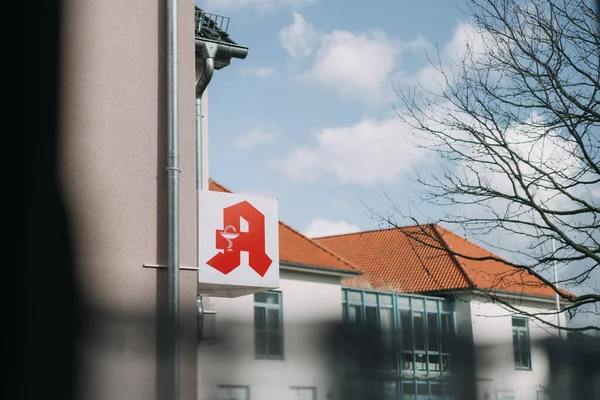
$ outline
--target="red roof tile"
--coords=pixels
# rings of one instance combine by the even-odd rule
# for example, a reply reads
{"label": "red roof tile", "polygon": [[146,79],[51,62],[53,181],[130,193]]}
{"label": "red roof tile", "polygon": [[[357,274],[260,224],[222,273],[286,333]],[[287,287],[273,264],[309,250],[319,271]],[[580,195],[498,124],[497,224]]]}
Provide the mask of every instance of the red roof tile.
{"label": "red roof tile", "polygon": [[461,254],[468,257],[486,257],[493,254],[469,241],[437,225],[431,224],[364,232],[313,239],[365,272],[361,277],[344,279],[343,284],[348,287],[367,288],[400,292],[422,293],[464,289],[491,289],[501,291],[546,296],[554,296],[554,291],[535,277],[523,271],[494,260],[477,261],[454,255],[452,253]]}
{"label": "red roof tile", "polygon": [[[279,232],[280,262],[296,264],[309,268],[313,267],[346,273],[355,274],[359,274],[362,272],[356,268],[316,242],[308,238],[295,230],[283,222],[279,221]],[[209,190],[213,191],[226,192],[230,193],[232,192],[216,182],[211,180],[209,183]]]}

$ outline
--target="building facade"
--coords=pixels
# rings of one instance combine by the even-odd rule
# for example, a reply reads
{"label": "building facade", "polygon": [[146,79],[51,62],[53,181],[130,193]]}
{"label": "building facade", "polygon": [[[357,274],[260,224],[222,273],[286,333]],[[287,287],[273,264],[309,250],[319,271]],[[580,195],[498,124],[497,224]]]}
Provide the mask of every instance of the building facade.
{"label": "building facade", "polygon": [[[78,281],[86,306],[86,329],[80,352],[80,397],[87,399],[165,399],[161,383],[170,373],[170,367],[161,361],[164,344],[157,319],[166,303],[167,277],[165,268],[145,268],[144,264],[165,267],[167,260],[167,92],[166,4],[161,1],[96,2],[67,0],[62,2],[61,31],[61,103],[59,147],[60,167],[59,172],[73,237]],[[180,238],[180,262],[182,266],[195,266],[195,123],[194,104],[195,98],[194,5],[192,0],[180,0],[178,48],[180,168],[179,182]],[[196,400],[196,270],[181,269],[180,274],[180,399]]]}
{"label": "building facade", "polygon": [[[180,204],[180,263],[184,268],[180,272],[181,347],[179,361],[181,399],[259,400],[263,399],[342,400],[347,392],[367,398],[379,393],[387,399],[452,399],[455,391],[450,382],[458,356],[449,352],[446,340],[457,335],[471,338],[473,345],[490,348],[479,353],[477,368],[479,399],[524,400],[543,398],[547,363],[534,342],[557,334],[531,319],[509,313],[504,308],[479,295],[487,272],[496,270],[494,265],[479,266],[457,261],[447,254],[418,253],[414,246],[395,237],[399,230],[311,240],[280,223],[280,289],[233,299],[202,298],[202,313],[198,313],[195,212],[195,61],[193,1],[179,1],[179,15],[179,56]],[[159,383],[170,372],[161,355],[164,343],[158,318],[166,302],[166,185],[167,150],[165,4],[136,0],[125,2],[82,2],[64,1],[61,63],[62,101],[60,156],[60,175],[72,224],[79,283],[90,311],[87,335],[81,345],[81,398],[91,399],[163,399]],[[367,353],[374,344],[380,357],[367,367],[337,354],[330,334],[342,321],[380,333],[360,350]],[[506,293],[527,292],[513,300],[533,311],[552,309],[552,293],[507,282]],[[457,246],[461,239],[446,235]],[[211,190],[226,190],[213,182]]]}
{"label": "building facade", "polygon": [[[402,323],[402,310],[393,310],[400,343],[412,343],[413,354],[405,350],[409,363],[397,356],[397,363],[406,366],[397,374],[400,379],[395,390],[399,398],[418,399],[437,399],[455,395],[456,391],[465,389],[452,384],[446,390],[432,389],[431,383],[441,379],[442,387],[446,388],[444,378],[448,375],[453,383],[461,382],[457,373],[465,375],[468,367],[475,372],[470,378],[474,385],[473,397],[483,400],[535,400],[548,398],[549,364],[544,346],[545,342],[559,337],[559,330],[543,322],[565,327],[565,315],[556,313],[555,292],[532,276],[500,262],[488,259],[490,252],[439,226],[427,225],[362,232],[316,239],[317,242],[351,263],[364,272],[362,276],[345,279],[343,283],[348,293],[354,292],[349,288],[362,289],[363,293],[378,292],[396,293],[396,298],[410,294],[429,294],[424,307],[412,297],[404,316],[406,322]],[[466,354],[445,353],[443,343],[441,347],[431,346],[430,334],[438,334],[439,330],[455,334],[453,341],[474,349],[473,360]],[[416,391],[409,385],[404,389],[406,379],[416,379]],[[429,311],[444,306],[443,311],[439,316]],[[414,337],[402,340],[407,328]],[[370,305],[379,304],[371,294]],[[366,318],[371,311],[364,310],[362,317]],[[443,352],[429,354],[432,348]],[[437,308],[431,298],[439,299]],[[436,363],[441,355],[441,367]],[[443,338],[448,339],[450,335],[444,334]],[[424,339],[416,340],[422,334]],[[452,323],[444,323],[444,318]]]}

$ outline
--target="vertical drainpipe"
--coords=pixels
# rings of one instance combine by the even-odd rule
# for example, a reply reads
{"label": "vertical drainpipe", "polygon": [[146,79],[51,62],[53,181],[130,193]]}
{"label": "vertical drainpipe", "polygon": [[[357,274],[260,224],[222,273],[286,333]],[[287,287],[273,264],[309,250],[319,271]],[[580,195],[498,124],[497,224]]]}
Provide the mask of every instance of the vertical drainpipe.
{"label": "vertical drainpipe", "polygon": [[[196,189],[197,193],[196,204],[196,227],[197,265],[199,269],[198,273],[201,274],[201,270],[200,225],[200,210],[201,194],[202,190],[208,190],[208,138],[206,134],[203,134],[202,125],[202,97],[206,89],[212,78],[214,70],[214,58],[216,54],[217,46],[211,43],[205,43],[202,47],[202,58],[196,60],[196,74],[198,78],[196,82]],[[204,325],[204,308],[202,302],[202,297],[198,295],[198,314],[199,338],[201,338]],[[198,65],[198,61],[203,61],[204,65]]]}
{"label": "vertical drainpipe", "polygon": [[167,190],[167,241],[168,296],[168,320],[170,327],[169,331],[168,370],[170,375],[168,381],[168,400],[179,400],[180,396],[179,335],[179,176],[180,172],[179,165],[178,82],[178,55],[177,0],[166,0],[167,33],[167,83],[168,155],[167,178],[168,183]]}

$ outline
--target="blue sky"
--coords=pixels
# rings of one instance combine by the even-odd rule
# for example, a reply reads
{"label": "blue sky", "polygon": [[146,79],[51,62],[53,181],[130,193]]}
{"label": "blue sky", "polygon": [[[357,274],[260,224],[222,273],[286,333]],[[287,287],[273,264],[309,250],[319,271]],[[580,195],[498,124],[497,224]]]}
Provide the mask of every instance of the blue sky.
{"label": "blue sky", "polygon": [[[387,196],[404,210],[409,198],[416,198],[415,187],[407,177],[414,165],[426,170],[429,164],[423,155],[406,144],[400,134],[403,128],[393,111],[392,104],[396,99],[393,84],[402,85],[413,77],[427,72],[426,52],[459,44],[466,17],[452,1],[440,0],[423,2],[378,0],[367,3],[332,0],[206,0],[196,3],[206,11],[231,17],[229,32],[234,40],[250,48],[246,60],[233,60],[230,66],[216,73],[209,87],[210,176],[231,190],[279,198],[280,219],[310,236],[316,236],[379,228],[379,222],[369,214],[368,206],[384,214],[391,210]],[[429,218],[435,218],[436,209],[423,208]]]}
{"label": "blue sky", "polygon": [[[278,198],[280,219],[310,237],[315,237],[388,227],[371,214],[369,207],[384,215],[393,214],[397,224],[406,225],[413,223],[393,211],[390,202],[402,212],[419,217],[419,222],[437,221],[444,211],[439,207],[418,205],[418,212],[409,201],[419,199],[418,186],[410,179],[416,168],[421,174],[436,170],[436,157],[406,143],[412,132],[394,113],[392,105],[398,101],[393,85],[406,88],[417,80],[427,87],[438,77],[425,56],[440,54],[443,62],[465,53],[467,38],[474,47],[483,43],[469,24],[468,18],[460,9],[463,0],[434,0],[424,1],[374,0],[368,3],[343,0],[203,0],[196,3],[207,12],[231,17],[229,32],[234,40],[250,48],[246,60],[233,60],[230,66],[215,73],[209,87],[209,172],[211,177],[234,192]],[[526,245],[517,238],[489,234],[483,247],[495,240],[507,249]],[[570,275],[568,268],[559,267],[559,277]],[[561,143],[551,146],[560,155]],[[587,287],[573,289],[579,292],[591,290]],[[481,244],[480,238],[468,237]],[[498,255],[511,256],[501,250]],[[500,179],[496,185],[506,184]]]}

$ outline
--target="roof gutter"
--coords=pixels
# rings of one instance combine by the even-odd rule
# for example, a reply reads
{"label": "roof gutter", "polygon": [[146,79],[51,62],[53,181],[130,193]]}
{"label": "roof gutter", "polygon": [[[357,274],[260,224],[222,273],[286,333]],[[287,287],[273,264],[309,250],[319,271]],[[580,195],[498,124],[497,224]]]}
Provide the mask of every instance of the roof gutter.
{"label": "roof gutter", "polygon": [[345,270],[306,264],[298,263],[287,261],[280,260],[280,269],[283,270],[300,272],[307,273],[311,273],[323,275],[335,276],[344,278],[353,277],[360,275],[364,272],[360,271],[351,271]]}
{"label": "roof gutter", "polygon": [[[514,300],[516,299],[551,304],[555,303],[554,296],[537,295],[533,294],[527,294],[516,292],[512,292],[495,290],[490,293],[490,291],[485,289],[470,288],[466,288],[463,290],[458,291],[436,292],[441,294],[446,293],[450,293],[454,295],[464,293],[470,291],[477,295],[480,295],[488,297],[492,297],[494,296],[508,300]],[[562,299],[563,303],[573,303],[566,299]]]}

